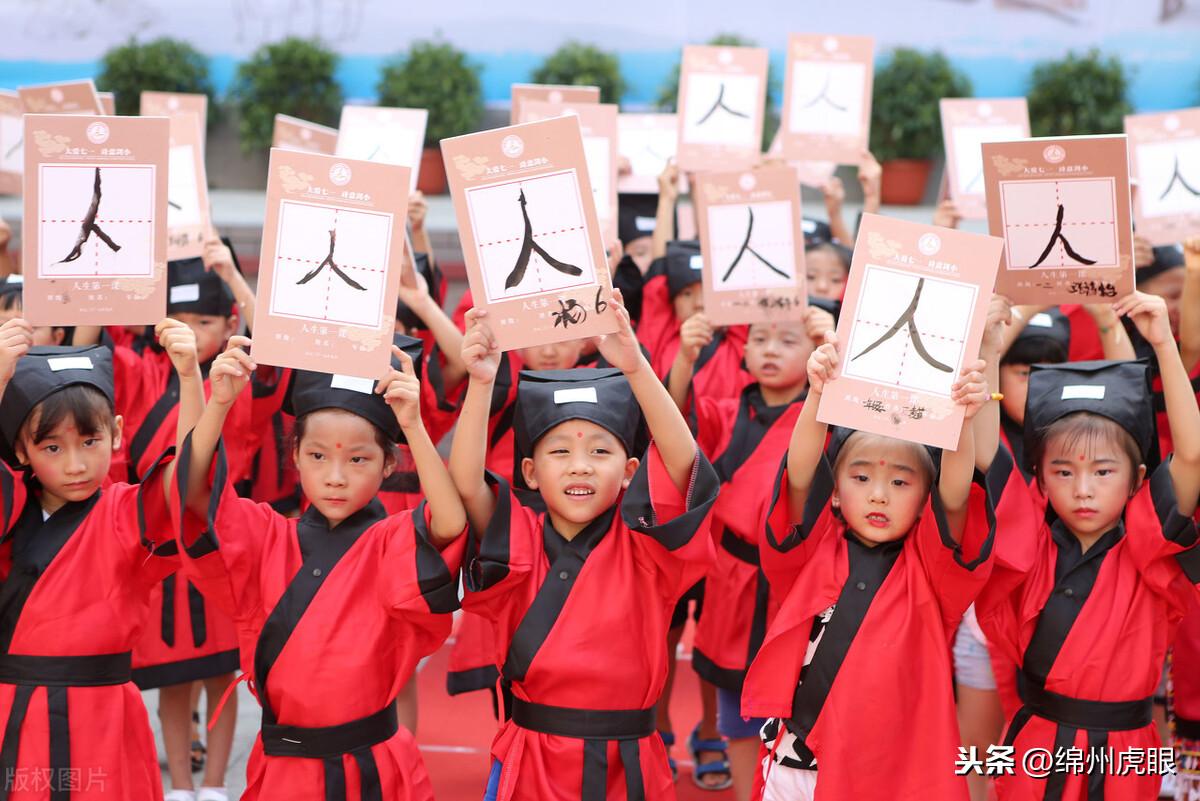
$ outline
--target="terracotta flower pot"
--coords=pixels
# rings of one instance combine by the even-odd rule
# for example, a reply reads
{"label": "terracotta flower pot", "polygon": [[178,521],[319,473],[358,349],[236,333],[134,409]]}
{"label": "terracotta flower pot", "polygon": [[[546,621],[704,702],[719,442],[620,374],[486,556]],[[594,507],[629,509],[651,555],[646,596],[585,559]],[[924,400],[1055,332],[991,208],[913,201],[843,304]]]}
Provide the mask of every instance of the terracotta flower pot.
{"label": "terracotta flower pot", "polygon": [[447,190],[447,182],[442,155],[439,147],[427,147],[422,151],[422,155],[417,189],[427,196],[444,194]]}
{"label": "terracotta flower pot", "polygon": [[922,201],[932,168],[932,160],[897,159],[883,162],[882,167],[882,182],[881,197],[883,205],[917,205]]}

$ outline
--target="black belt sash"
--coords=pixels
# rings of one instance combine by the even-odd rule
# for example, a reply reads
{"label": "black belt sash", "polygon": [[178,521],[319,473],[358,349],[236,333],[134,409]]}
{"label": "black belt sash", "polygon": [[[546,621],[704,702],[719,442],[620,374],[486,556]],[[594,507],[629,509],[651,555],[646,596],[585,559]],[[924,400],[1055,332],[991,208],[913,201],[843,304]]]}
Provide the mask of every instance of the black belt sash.
{"label": "black belt sash", "polygon": [[[1140,729],[1152,722],[1153,697],[1129,701],[1107,702],[1073,698],[1048,691],[1036,678],[1018,671],[1018,691],[1023,704],[1014,717],[1003,744],[1010,748],[1026,724],[1035,715],[1057,724],[1054,747],[1055,754],[1073,747],[1079,729],[1087,731],[1088,754],[1097,754],[1099,764],[1104,766],[1109,732]],[[1046,779],[1043,801],[1062,801],[1068,772],[1054,771]],[[1103,801],[1106,770],[1093,770],[1087,774],[1087,801]]]}
{"label": "black belt sash", "polygon": [[654,734],[656,723],[655,708],[635,710],[600,710],[559,707],[533,703],[513,696],[512,721],[524,729],[556,736],[577,738],[584,740],[584,758],[581,801],[604,801],[607,796],[607,778],[608,770],[607,747],[609,741],[616,741],[624,770],[627,798],[631,801],[644,801],[645,795],[640,762],[639,740]]}
{"label": "black belt sash", "polygon": [[[130,681],[131,651],[113,654],[78,656],[62,656],[0,655],[0,682],[17,685],[0,747],[0,777],[14,777],[21,740],[21,731],[32,695],[38,687],[46,687],[49,733],[50,801],[69,801],[71,788],[66,779],[71,768],[68,690],[71,686],[86,687],[120,685]],[[11,779],[0,780],[0,801],[7,801],[12,788]]]}
{"label": "black belt sash", "polygon": [[399,728],[396,706],[392,703],[375,713],[346,723],[323,727],[304,727],[263,723],[261,730],[264,753],[269,756],[313,758],[324,759],[358,751],[386,741],[396,734]]}

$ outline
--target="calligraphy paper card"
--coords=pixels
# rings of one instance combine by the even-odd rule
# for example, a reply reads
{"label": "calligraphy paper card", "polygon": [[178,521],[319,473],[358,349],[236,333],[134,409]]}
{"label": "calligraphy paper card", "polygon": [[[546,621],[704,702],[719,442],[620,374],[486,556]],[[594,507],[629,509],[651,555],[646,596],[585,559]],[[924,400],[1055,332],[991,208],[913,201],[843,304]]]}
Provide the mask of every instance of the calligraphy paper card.
{"label": "calligraphy paper card", "polygon": [[522,105],[525,100],[534,100],[555,103],[600,103],[600,88],[593,86],[535,84],[511,84],[511,99],[510,120],[511,124],[520,124],[522,114]]}
{"label": "calligraphy paper card", "polygon": [[801,318],[806,304],[804,253],[799,183],[795,171],[786,165],[738,172],[696,174],[693,194],[702,223],[700,230],[704,269],[703,284],[705,313],[716,326]]}
{"label": "calligraphy paper card", "polygon": [[19,87],[18,91],[26,113],[52,114],[78,114],[101,115],[105,113],[92,80],[84,80]]}
{"label": "calligraphy paper card", "polygon": [[365,161],[406,166],[410,168],[410,193],[416,189],[428,114],[425,109],[415,109],[359,106],[343,106],[339,127],[336,155]]}
{"label": "calligraphy paper card", "polygon": [[168,259],[173,260],[200,257],[203,252],[205,239],[211,230],[206,172],[200,118],[193,113],[183,113],[169,117],[171,141],[170,145],[167,205]]}
{"label": "calligraphy paper card", "polygon": [[617,189],[619,193],[638,194],[658,194],[658,177],[671,159],[675,157],[678,141],[677,114],[620,113],[618,117],[618,155],[629,163],[629,171],[618,178]]}
{"label": "calligraphy paper card", "polygon": [[97,98],[100,103],[103,114],[109,116],[116,116],[116,108],[115,93],[98,91]]}
{"label": "calligraphy paper card", "polygon": [[200,120],[200,148],[204,150],[206,142],[208,99],[206,95],[201,93],[178,93],[143,91],[140,96],[140,116],[165,116],[171,118],[183,114],[193,114]]}
{"label": "calligraphy paper card", "polygon": [[273,138],[273,147],[285,150],[333,155],[336,149],[339,130],[281,114],[276,114],[274,119]]}
{"label": "calligraphy paper card", "polygon": [[983,142],[1001,142],[1030,138],[1030,128],[1027,104],[1025,98],[991,99],[945,99],[940,100],[940,108],[946,163],[944,179],[948,197],[953,200],[960,214],[967,219],[987,219],[987,208],[984,187],[982,147]]}
{"label": "calligraphy paper card", "polygon": [[1137,231],[1154,245],[1172,245],[1200,232],[1200,107],[1164,113],[1126,116],[1125,129],[1130,142],[1132,175],[1138,183],[1134,206]]}
{"label": "calligraphy paper card", "polygon": [[711,46],[688,46],[684,48],[677,108],[678,134],[677,160],[681,169],[687,171],[748,169],[758,162],[761,152],[763,119],[767,87],[768,51],[763,48]]}
{"label": "calligraphy paper card", "polygon": [[586,103],[551,103],[547,101],[527,100],[522,103],[523,122],[534,122],[566,114],[576,116],[579,121],[597,215],[605,243],[617,237],[617,162],[618,106],[614,104]]}
{"label": "calligraphy paper card", "polygon": [[24,163],[23,144],[24,140],[23,125],[23,107],[18,93],[6,90],[0,90],[0,195],[20,195]]}
{"label": "calligraphy paper card", "polygon": [[829,161],[844,164],[858,164],[863,150],[868,147],[872,99],[874,41],[871,37],[812,34],[792,34],[789,38],[781,132],[783,155],[790,160]]}
{"label": "calligraphy paper card", "polygon": [[996,291],[1017,303],[1044,304],[1105,302],[1129,294],[1134,288],[1133,254],[1128,163],[1125,136],[1087,136],[1031,139],[982,145],[990,233],[1005,240],[1006,259],[997,278]]}
{"label": "calligraphy paper card", "polygon": [[169,138],[169,122],[166,118],[28,114],[24,118],[25,156],[22,267],[24,277],[24,315],[34,325],[133,325],[158,323],[166,310],[166,220]]}
{"label": "calligraphy paper card", "polygon": [[492,329],[503,351],[614,332],[615,316],[606,313],[611,289],[578,116],[567,116],[442,140],[442,148],[471,290],[476,306],[489,310]]}
{"label": "calligraphy paper card", "polygon": [[1003,245],[999,238],[865,214],[862,219],[837,330],[840,364],[837,376],[823,391],[818,412],[819,421],[953,450],[957,448],[963,420],[963,407],[951,400],[950,389],[965,365],[976,360]]}
{"label": "calligraphy paper card", "polygon": [[838,164],[832,161],[802,161],[785,159],[783,155],[781,133],[777,131],[763,159],[763,164],[785,163],[794,169],[801,184],[822,191],[830,179],[835,175]]}
{"label": "calligraphy paper card", "polygon": [[255,323],[254,356],[260,363],[367,378],[380,378],[388,369],[405,243],[403,233],[409,194],[409,171],[406,166],[357,161],[319,154],[271,149]]}

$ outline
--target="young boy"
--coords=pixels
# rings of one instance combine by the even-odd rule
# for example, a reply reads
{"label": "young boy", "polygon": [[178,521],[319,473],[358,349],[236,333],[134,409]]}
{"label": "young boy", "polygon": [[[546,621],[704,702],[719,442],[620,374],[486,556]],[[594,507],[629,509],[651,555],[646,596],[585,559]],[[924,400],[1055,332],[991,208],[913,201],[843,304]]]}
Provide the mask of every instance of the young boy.
{"label": "young boy", "polygon": [[[488,408],[501,355],[483,310],[472,310],[463,356],[471,378],[451,453],[451,472],[478,537],[470,546],[464,606],[492,619],[499,635],[497,660],[514,696],[512,718],[503,725],[493,745],[494,764],[486,797],[500,801],[573,798],[593,801],[622,795],[656,801],[675,797],[663,742],[656,736],[654,708],[666,678],[668,621],[677,598],[700,577],[712,554],[706,526],[718,486],[714,471],[697,449],[684,420],[640,350],[618,290],[610,303],[620,329],[600,342],[601,355],[616,369],[525,373],[520,383],[516,424],[524,483],[540,494],[546,513],[520,506],[505,479],[484,470]],[[631,454],[641,406],[653,440],[643,462]]]}
{"label": "young boy", "polygon": [[[760,645],[768,623],[768,587],[758,559],[760,509],[765,509],[773,482],[802,405],[807,383],[807,358],[835,325],[831,314],[810,305],[803,320],[750,325],[745,357],[747,370],[756,380],[735,399],[690,397],[693,364],[702,342],[684,337],[668,386],[681,411],[691,410],[700,449],[711,458],[721,482],[721,491],[714,508],[712,536],[717,544],[715,560],[705,579],[705,596],[715,599],[699,618],[691,663],[702,679],[718,687],[718,732],[729,741],[729,764],[698,762],[693,774],[701,778],[722,767],[732,778],[738,801],[749,801],[759,752],[758,732],[765,720],[743,720],[739,704],[745,674]],[[712,735],[702,732],[691,737],[713,739]]]}

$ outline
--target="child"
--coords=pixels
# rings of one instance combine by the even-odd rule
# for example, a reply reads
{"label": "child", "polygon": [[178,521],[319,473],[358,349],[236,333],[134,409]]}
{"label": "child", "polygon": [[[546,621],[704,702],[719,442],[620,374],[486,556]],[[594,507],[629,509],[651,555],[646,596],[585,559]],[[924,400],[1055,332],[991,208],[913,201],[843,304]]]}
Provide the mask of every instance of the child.
{"label": "child", "polygon": [[[722,485],[714,510],[712,534],[717,546],[716,557],[705,578],[705,595],[719,601],[708,605],[698,622],[691,663],[701,678],[717,686],[719,734],[728,739],[730,756],[728,764],[697,762],[693,775],[699,779],[722,768],[732,779],[738,801],[748,801],[754,781],[760,742],[758,733],[765,720],[743,720],[739,703],[745,674],[760,645],[768,623],[768,586],[758,562],[758,513],[769,502],[770,489],[802,405],[807,384],[807,358],[835,325],[831,314],[810,305],[803,320],[750,325],[745,359],[748,371],[757,381],[744,388],[739,399],[689,398],[689,378],[701,342],[684,338],[668,386],[683,412],[691,405],[699,448],[711,458]],[[691,739],[713,736],[696,730]]]}
{"label": "child", "polygon": [[[995,573],[977,603],[978,618],[989,640],[1019,666],[1023,706],[1009,722],[1004,743],[1015,748],[1016,771],[997,777],[996,788],[1000,799],[1154,799],[1160,786],[1158,773],[1115,763],[1121,752],[1144,752],[1160,745],[1152,719],[1152,697],[1161,677],[1166,650],[1186,609],[1195,601],[1197,530],[1190,518],[1200,495],[1200,415],[1170,329],[1165,301],[1136,291],[1112,306],[1119,317],[1128,317],[1153,347],[1160,366],[1168,415],[1177,440],[1175,455],[1145,476],[1155,434],[1147,366],[1137,362],[1086,362],[1034,369],[1030,377],[1025,419],[1026,447],[1046,504],[1044,521],[1005,532],[1010,541],[997,560]],[[1073,770],[1059,758],[1038,777],[1021,768],[1029,750],[1081,748],[1089,769]]]}
{"label": "child", "polygon": [[769,718],[762,735],[770,754],[764,761],[765,799],[966,799],[966,784],[953,770],[959,739],[954,712],[948,641],[988,572],[995,523],[983,489],[973,483],[975,464],[971,419],[989,397],[980,361],[963,372],[950,391],[952,399],[965,408],[958,450],[941,453],[939,470],[926,447],[864,432],[836,431],[827,456],[823,453],[827,427],[816,419],[818,400],[840,363],[836,335],[830,332],[808,362],[809,393],[793,432],[759,547],[763,568],[780,608],[745,679],[742,714]]}
{"label": "child", "polygon": [[[0,277],[0,322],[21,317],[23,306],[23,278],[19,273]],[[52,326],[41,326],[33,328],[33,346],[62,345],[71,345],[75,327]]]}
{"label": "child", "polygon": [[[617,290],[611,302],[620,329],[600,342],[601,353],[613,368],[522,374],[516,418],[521,471],[526,484],[539,493],[548,511],[540,513],[519,504],[505,478],[484,471],[487,411],[501,355],[483,310],[472,310],[463,353],[470,380],[451,454],[451,471],[479,540],[472,543],[464,606],[490,618],[498,628],[498,660],[513,694],[512,718],[503,725],[493,744],[493,767],[486,798],[500,801],[573,798],[594,801],[616,796],[653,801],[675,797],[663,742],[654,733],[654,708],[666,677],[668,620],[678,597],[699,578],[712,555],[706,528],[718,485],[713,470],[696,447],[685,422],[641,352]],[[654,440],[643,462],[629,454],[638,429],[639,405]]]}
{"label": "child", "polygon": [[[251,341],[236,336],[211,368],[212,395],[193,432],[180,442],[179,501],[185,505],[179,538],[187,574],[208,598],[237,620],[244,673],[251,675],[263,712],[262,728],[248,762],[246,799],[380,799],[432,799],[427,776],[411,734],[398,727],[394,697],[415,671],[418,660],[437,649],[450,631],[450,613],[457,606],[456,577],[466,519],[450,478],[419,417],[419,390],[411,357],[397,346],[392,370],[379,382],[298,371],[291,386],[289,403],[296,416],[294,458],[310,508],[299,518],[285,518],[267,506],[236,497],[231,488],[221,437],[225,417],[256,366],[244,350]],[[393,444],[406,438],[428,499],[417,510],[389,516],[374,496],[394,466]],[[198,388],[187,401],[192,409],[203,404]]]}
{"label": "child", "polygon": [[[0,598],[0,710],[4,720],[0,754],[0,772],[7,792],[33,789],[44,776],[41,798],[103,799],[161,799],[162,787],[153,736],[141,696],[130,680],[131,650],[143,624],[151,589],[178,566],[165,490],[173,467],[164,455],[154,460],[141,485],[108,484],[109,462],[121,445],[123,420],[114,413],[111,353],[103,347],[31,347],[33,328],[19,318],[0,325],[0,427],[7,464],[0,464],[0,574],[5,577]],[[159,341],[187,387],[196,366],[194,337],[188,326],[166,319],[158,327]]]}
{"label": "child", "polygon": [[811,296],[825,300],[840,303],[844,295],[852,257],[851,249],[835,242],[822,242],[805,248],[806,281],[807,291]]}

